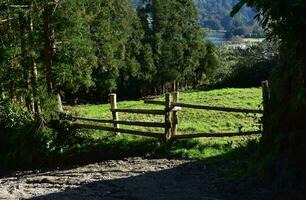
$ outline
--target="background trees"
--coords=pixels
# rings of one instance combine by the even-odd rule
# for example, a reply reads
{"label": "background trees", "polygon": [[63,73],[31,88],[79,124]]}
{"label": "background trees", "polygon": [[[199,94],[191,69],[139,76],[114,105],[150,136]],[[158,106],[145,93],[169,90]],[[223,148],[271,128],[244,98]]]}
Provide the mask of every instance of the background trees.
{"label": "background trees", "polygon": [[[133,98],[149,94],[161,93],[175,81],[183,86],[193,87],[203,82],[209,67],[216,65],[213,45],[204,42],[204,34],[201,30],[197,10],[192,0],[180,1],[145,1],[136,9],[129,0],[119,1],[112,0],[102,1],[97,0],[85,1],[66,0],[62,1],[42,1],[38,2],[30,0],[20,1],[9,0],[1,3],[1,52],[1,95],[14,101],[24,102],[30,111],[41,115],[41,109],[53,110],[57,103],[57,110],[61,111],[61,98],[68,99],[79,98],[94,101],[105,101],[109,92],[118,91],[125,97]],[[50,103],[51,98],[56,104]]]}
{"label": "background trees", "polygon": [[[2,89],[4,90],[3,95],[10,96],[11,101],[24,101],[30,111],[40,114],[40,101],[45,99],[43,93],[50,97],[57,96],[58,107],[61,111],[61,103],[60,94],[65,89],[69,89],[75,91],[82,86],[89,86],[91,83],[91,69],[95,63],[95,57],[92,43],[89,37],[87,22],[87,16],[85,12],[84,2],[78,1],[67,0],[65,1],[47,1],[36,3],[33,1],[10,1],[2,2],[1,8],[2,26],[1,32],[3,36],[1,39],[2,68],[4,72],[0,74],[4,77]],[[5,72],[7,72],[11,77],[7,76]],[[13,68],[17,70],[12,71]],[[9,66],[12,66],[11,70]]]}
{"label": "background trees", "polygon": [[[254,37],[263,37],[263,31],[254,18],[256,14],[252,8],[247,7],[243,7],[239,13],[238,12],[236,16],[232,17],[228,14],[231,12],[232,8],[239,0],[194,0],[195,4],[198,10],[200,19],[200,26],[204,28],[215,30],[227,30],[227,37],[237,36]],[[135,6],[140,5],[144,0],[132,0]]]}
{"label": "background trees", "polygon": [[[208,68],[215,64],[214,62],[207,62],[206,65],[200,60],[206,57],[208,44],[203,40],[204,34],[201,30],[199,22],[199,17],[194,2],[190,0],[182,1],[162,1],[156,0],[154,1],[144,1],[144,5],[140,6],[139,13],[142,18],[142,22],[146,28],[145,36],[152,50],[154,62],[157,72],[154,79],[155,83],[155,87],[162,86],[163,89],[168,84],[174,81],[180,83],[181,87],[191,85],[196,85],[201,83],[202,79],[197,79],[206,72],[199,69]],[[211,55],[213,55],[213,51],[210,51]]]}

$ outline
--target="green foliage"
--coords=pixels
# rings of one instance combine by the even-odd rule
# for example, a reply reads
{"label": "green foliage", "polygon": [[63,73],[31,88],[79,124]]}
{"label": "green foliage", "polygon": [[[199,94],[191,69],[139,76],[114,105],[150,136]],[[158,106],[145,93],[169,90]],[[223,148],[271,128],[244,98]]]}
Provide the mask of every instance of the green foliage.
{"label": "green foliage", "polygon": [[86,12],[86,1],[65,0],[58,9],[57,7],[52,17],[52,21],[54,21],[55,31],[55,38],[58,42],[55,63],[54,61],[53,75],[55,78],[55,82],[58,86],[57,87],[74,92],[78,91],[80,87],[88,88],[93,84],[91,79],[92,69],[96,64],[97,58],[96,60],[94,43],[90,39],[90,35],[88,31],[88,24],[90,16]]}
{"label": "green foliage", "polygon": [[0,127],[3,129],[12,129],[20,127],[24,127],[27,124],[34,120],[33,116],[24,109],[23,109],[17,105],[9,103],[10,102],[4,101],[0,101]]}
{"label": "green foliage", "polygon": [[[271,97],[264,121],[264,128],[265,132],[262,144],[263,153],[268,155],[261,160],[265,165],[266,160],[273,156],[271,164],[269,164],[266,171],[273,172],[274,176],[270,176],[273,181],[277,182],[280,193],[284,197],[283,192],[291,198],[296,198],[299,193],[295,191],[301,190],[304,195],[306,175],[304,171],[306,163],[301,153],[306,151],[306,138],[304,134],[306,130],[305,121],[306,119],[305,90],[306,48],[306,22],[306,5],[305,1],[297,0],[288,1],[276,0],[272,1],[266,0],[240,0],[232,12],[232,15],[238,12],[244,4],[257,10],[257,18],[271,39],[279,40],[280,46],[280,54],[277,67],[271,79],[270,83]],[[283,178],[277,179],[273,177],[282,177]]]}
{"label": "green foliage", "polygon": [[238,47],[235,48],[226,46],[218,48],[219,67],[214,70],[212,76],[209,77],[209,84],[214,85],[218,87],[257,87],[261,85],[261,81],[269,79],[273,71],[276,67],[278,54],[277,46],[273,43],[265,41],[256,45],[250,46],[245,49]]}
{"label": "green foliage", "polygon": [[37,161],[41,161],[46,154],[49,150],[50,137],[52,137],[51,130],[45,129],[41,129],[38,124],[35,120],[33,115],[20,106],[6,102],[0,102],[0,142],[1,140],[0,149],[0,154],[5,156],[1,162],[13,164],[31,164]]}
{"label": "green foliage", "polygon": [[[151,46],[153,57],[153,63],[156,68],[156,74],[154,74],[154,88],[176,80],[178,82],[186,81],[195,86],[201,82],[208,68],[212,68],[215,63],[213,61],[214,57],[213,48],[210,44],[206,44],[203,40],[204,34],[200,27],[198,14],[195,5],[193,1],[172,1],[145,1],[143,7],[139,7],[138,11],[145,31],[145,42]],[[210,51],[206,49],[210,47]]]}

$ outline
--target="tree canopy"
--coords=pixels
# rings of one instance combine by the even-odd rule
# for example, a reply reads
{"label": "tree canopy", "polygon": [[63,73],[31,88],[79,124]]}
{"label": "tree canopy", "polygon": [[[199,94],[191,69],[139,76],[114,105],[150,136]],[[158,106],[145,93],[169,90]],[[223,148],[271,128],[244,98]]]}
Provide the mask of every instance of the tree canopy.
{"label": "tree canopy", "polygon": [[[280,57],[278,67],[271,79],[271,97],[264,121],[264,130],[263,145],[272,160],[272,168],[278,176],[284,177],[279,181],[282,186],[288,186],[288,184],[295,183],[294,187],[303,188],[302,182],[306,180],[306,176],[305,172],[306,162],[302,154],[306,149],[306,123],[305,125],[306,117],[306,48],[306,5],[305,1],[297,0],[288,1],[276,0],[272,1],[268,0],[240,0],[233,10],[232,14],[237,13],[242,6],[246,5],[254,8],[258,11],[256,17],[269,36],[280,43]],[[284,181],[288,179],[291,181]]]}

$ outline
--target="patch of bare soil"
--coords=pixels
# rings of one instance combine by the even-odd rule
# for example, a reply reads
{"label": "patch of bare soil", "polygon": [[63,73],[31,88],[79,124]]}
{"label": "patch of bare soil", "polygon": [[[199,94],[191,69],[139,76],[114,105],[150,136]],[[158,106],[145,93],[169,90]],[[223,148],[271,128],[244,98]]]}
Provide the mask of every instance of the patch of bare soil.
{"label": "patch of bare soil", "polygon": [[[0,199],[94,199],[101,199],[110,200],[121,199],[134,200],[138,199],[142,200],[165,199],[195,199],[210,200],[233,199],[262,199],[253,194],[249,191],[243,193],[233,190],[233,184],[223,184],[227,181],[214,170],[210,169],[202,162],[179,159],[146,159],[138,157],[134,157],[121,160],[113,160],[67,169],[50,170],[45,172],[33,171],[18,173],[0,179]],[[263,193],[258,196],[263,197],[265,190],[256,190],[256,194]]]}

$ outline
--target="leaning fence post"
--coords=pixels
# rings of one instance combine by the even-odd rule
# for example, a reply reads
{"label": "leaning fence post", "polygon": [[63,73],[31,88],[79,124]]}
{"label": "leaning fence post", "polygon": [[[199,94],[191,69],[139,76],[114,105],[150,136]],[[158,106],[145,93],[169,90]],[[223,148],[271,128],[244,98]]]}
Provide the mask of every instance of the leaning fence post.
{"label": "leaning fence post", "polygon": [[263,105],[264,111],[265,111],[270,100],[270,96],[269,83],[268,81],[262,81],[262,87],[263,101]]}
{"label": "leaning fence post", "polygon": [[166,92],[165,99],[165,139],[168,140],[171,133],[170,131],[171,127],[170,114],[170,108],[171,104],[170,100],[171,98],[171,94],[167,93]]}
{"label": "leaning fence post", "polygon": [[[113,120],[113,124],[114,128],[119,128],[119,124],[118,124],[115,122],[119,120],[118,111],[117,113],[115,109],[117,109],[117,97],[115,93],[114,93],[110,94],[110,96],[111,109]],[[115,132],[113,133],[116,135],[120,135],[119,133]]]}
{"label": "leaning fence post", "polygon": [[[171,132],[170,139],[176,136],[177,132],[178,119],[177,110],[173,110],[171,118]],[[173,98],[172,101],[171,106],[174,107],[176,103],[179,103],[179,92],[173,92],[172,97]]]}

